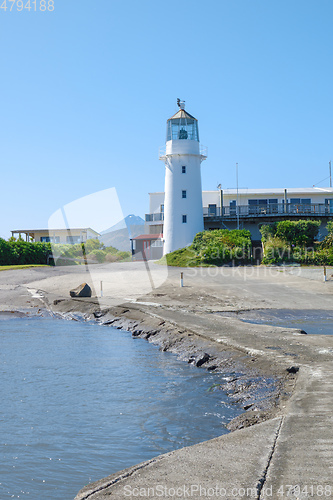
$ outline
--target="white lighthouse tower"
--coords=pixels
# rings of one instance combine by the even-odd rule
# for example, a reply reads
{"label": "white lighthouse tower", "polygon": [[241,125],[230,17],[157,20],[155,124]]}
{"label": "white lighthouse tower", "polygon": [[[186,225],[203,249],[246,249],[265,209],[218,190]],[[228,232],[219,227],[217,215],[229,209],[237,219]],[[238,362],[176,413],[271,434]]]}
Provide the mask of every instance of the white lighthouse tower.
{"label": "white lighthouse tower", "polygon": [[167,120],[166,150],[159,158],[165,162],[165,189],[163,238],[164,242],[164,254],[168,253],[191,244],[196,234],[204,229],[201,178],[201,163],[207,156],[201,153],[199,143],[198,121],[185,110],[185,102],[178,99],[177,103],[180,109],[174,116]]}

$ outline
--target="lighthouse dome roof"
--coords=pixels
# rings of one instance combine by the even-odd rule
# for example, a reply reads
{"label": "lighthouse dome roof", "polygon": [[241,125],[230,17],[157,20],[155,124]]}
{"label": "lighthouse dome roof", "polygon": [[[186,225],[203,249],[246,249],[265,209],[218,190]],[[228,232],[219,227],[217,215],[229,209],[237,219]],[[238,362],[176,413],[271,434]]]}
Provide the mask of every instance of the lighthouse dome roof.
{"label": "lighthouse dome roof", "polygon": [[197,119],[190,114],[184,109],[179,109],[176,114],[175,114],[167,121],[175,119],[182,119],[180,118],[195,120],[197,121]]}

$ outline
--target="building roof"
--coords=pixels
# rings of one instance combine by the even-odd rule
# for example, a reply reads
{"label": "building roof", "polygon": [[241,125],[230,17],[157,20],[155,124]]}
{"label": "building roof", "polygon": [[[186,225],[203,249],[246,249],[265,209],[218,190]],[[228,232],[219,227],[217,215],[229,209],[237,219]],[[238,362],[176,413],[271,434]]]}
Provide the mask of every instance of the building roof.
{"label": "building roof", "polygon": [[[284,195],[285,188],[252,189],[244,188],[238,188],[238,195],[269,195],[273,194],[280,195]],[[333,194],[333,188],[329,187],[323,188],[314,187],[310,188],[286,188],[288,197],[291,194]],[[226,189],[222,189],[223,194],[228,195],[237,195],[237,189],[235,188],[230,189],[228,188]],[[218,193],[218,190],[204,190],[203,193]],[[156,192],[152,193],[149,193],[149,195],[160,195],[165,193],[163,192]]]}
{"label": "building roof", "polygon": [[151,240],[162,239],[162,234],[145,234],[132,238],[132,240]]}
{"label": "building roof", "polygon": [[30,234],[36,232],[57,232],[64,231],[68,232],[75,231],[86,231],[88,230],[97,235],[99,235],[99,233],[90,228],[57,228],[59,229],[53,228],[42,229],[44,228],[40,229],[27,229],[13,230],[10,232],[15,233],[28,233]]}
{"label": "building roof", "polygon": [[[333,188],[321,188],[313,187],[311,188],[278,188],[258,189],[254,189],[242,188],[238,189],[238,192],[241,195],[254,195],[259,194],[257,195],[273,194],[284,195],[285,189],[287,190],[287,195],[294,194],[326,194],[324,193],[333,194]],[[223,194],[237,194],[237,190],[237,189],[233,188],[234,189],[223,189]]]}
{"label": "building roof", "polygon": [[178,119],[182,118],[191,119],[197,121],[197,119],[195,118],[186,111],[183,109],[179,109],[179,111],[170,118],[169,119],[168,121],[174,119]]}

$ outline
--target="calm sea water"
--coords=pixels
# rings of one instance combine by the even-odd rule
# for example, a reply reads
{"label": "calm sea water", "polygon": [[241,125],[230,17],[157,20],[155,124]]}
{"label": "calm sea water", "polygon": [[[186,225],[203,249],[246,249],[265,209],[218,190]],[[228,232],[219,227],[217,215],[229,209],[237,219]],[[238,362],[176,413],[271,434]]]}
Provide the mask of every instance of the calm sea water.
{"label": "calm sea water", "polygon": [[245,322],[260,324],[265,324],[290,328],[303,329],[306,333],[310,334],[333,335],[333,311],[317,310],[291,310],[285,309],[277,310],[267,309],[269,310],[249,311],[238,313],[237,317]]}
{"label": "calm sea water", "polygon": [[212,385],[223,381],[223,375],[209,373],[177,360],[174,355],[159,351],[157,347],[141,339],[133,339],[130,333],[92,324],[45,319],[13,319],[0,322],[1,405],[0,410],[1,448],[0,471],[0,496],[2,500],[13,498],[36,500],[71,500],[84,485],[117,471],[165,452],[215,437],[224,433],[226,423],[242,411],[230,402],[222,390],[210,391]]}

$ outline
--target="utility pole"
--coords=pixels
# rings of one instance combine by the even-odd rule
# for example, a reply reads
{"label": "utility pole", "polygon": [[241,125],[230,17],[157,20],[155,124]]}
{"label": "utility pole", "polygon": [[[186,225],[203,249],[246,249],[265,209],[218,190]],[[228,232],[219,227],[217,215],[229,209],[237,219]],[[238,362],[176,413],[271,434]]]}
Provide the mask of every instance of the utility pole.
{"label": "utility pole", "polygon": [[330,187],[332,187],[332,178],[331,165],[331,161],[329,161],[329,171],[330,183]]}
{"label": "utility pole", "polygon": [[239,200],[238,183],[238,163],[236,163],[236,177],[237,195],[236,207],[237,221],[237,229],[239,229]]}
{"label": "utility pole", "polygon": [[221,184],[218,184],[217,187],[218,191],[219,189],[220,207],[220,214],[221,220],[222,222],[223,216],[223,192]]}

